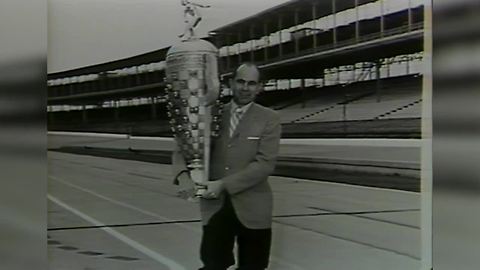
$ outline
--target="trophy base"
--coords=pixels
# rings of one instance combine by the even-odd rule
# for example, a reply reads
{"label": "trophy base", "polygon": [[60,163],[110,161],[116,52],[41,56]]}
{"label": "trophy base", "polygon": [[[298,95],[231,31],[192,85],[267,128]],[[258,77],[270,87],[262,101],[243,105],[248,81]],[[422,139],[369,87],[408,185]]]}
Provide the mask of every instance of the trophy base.
{"label": "trophy base", "polygon": [[203,197],[203,196],[207,191],[207,187],[205,186],[201,186],[197,185],[196,188],[194,196],[198,198]]}

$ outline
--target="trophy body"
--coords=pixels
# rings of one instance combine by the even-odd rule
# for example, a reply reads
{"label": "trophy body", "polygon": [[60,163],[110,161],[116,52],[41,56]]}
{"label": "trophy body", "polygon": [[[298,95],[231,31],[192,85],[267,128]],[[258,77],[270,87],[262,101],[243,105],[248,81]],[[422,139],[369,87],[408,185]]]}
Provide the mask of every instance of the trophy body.
{"label": "trophy body", "polygon": [[172,131],[179,149],[186,162],[190,177],[195,185],[195,196],[201,197],[206,190],[205,182],[209,180],[210,144],[212,138],[218,135],[220,124],[221,104],[219,100],[220,85],[218,77],[218,50],[209,42],[199,39],[190,39],[173,46],[167,51],[166,64],[167,96],[170,121]]}

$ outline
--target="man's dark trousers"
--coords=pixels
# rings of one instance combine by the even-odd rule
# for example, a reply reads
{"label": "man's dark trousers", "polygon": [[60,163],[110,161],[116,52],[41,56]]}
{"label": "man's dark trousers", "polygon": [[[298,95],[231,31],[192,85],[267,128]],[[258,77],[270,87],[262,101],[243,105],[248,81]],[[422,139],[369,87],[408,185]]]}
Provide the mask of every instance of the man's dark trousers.
{"label": "man's dark trousers", "polygon": [[230,199],[227,193],[222,208],[212,217],[207,225],[203,226],[203,232],[201,245],[200,249],[201,259],[205,266],[199,270],[224,270],[235,263],[233,252],[235,237],[237,237],[239,270],[261,270],[266,269],[268,265],[271,241],[271,229],[248,229],[239,221],[236,215]]}

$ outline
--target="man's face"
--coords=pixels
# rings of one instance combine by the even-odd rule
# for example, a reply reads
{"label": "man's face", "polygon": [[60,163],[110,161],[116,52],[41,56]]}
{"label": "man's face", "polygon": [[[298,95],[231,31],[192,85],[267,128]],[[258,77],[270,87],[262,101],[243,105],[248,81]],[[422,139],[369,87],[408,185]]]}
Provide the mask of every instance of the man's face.
{"label": "man's face", "polygon": [[233,91],[233,99],[236,104],[242,106],[247,104],[253,101],[258,93],[260,88],[259,77],[259,72],[255,67],[251,66],[240,66],[236,73],[236,75],[233,79],[231,87]]}

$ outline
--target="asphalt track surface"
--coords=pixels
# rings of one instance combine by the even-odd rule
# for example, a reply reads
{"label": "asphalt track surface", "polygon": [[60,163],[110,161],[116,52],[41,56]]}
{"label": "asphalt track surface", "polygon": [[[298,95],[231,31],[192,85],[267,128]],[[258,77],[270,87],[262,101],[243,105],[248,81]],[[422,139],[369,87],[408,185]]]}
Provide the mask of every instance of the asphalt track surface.
{"label": "asphalt track surface", "polygon": [[[56,270],[126,269],[130,270],[157,269],[197,269],[201,265],[198,254],[201,232],[197,204],[176,197],[177,188],[172,185],[169,165],[49,152],[48,220],[49,252],[49,269]],[[275,200],[272,253],[270,269],[303,269],[307,270],[354,269],[362,270],[391,269],[421,269],[420,193],[348,185],[281,177],[270,177]],[[92,137],[61,137],[49,136],[49,146],[92,143]],[[96,137],[93,143],[98,144],[118,143],[121,139]],[[403,149],[392,141],[390,147]]]}

